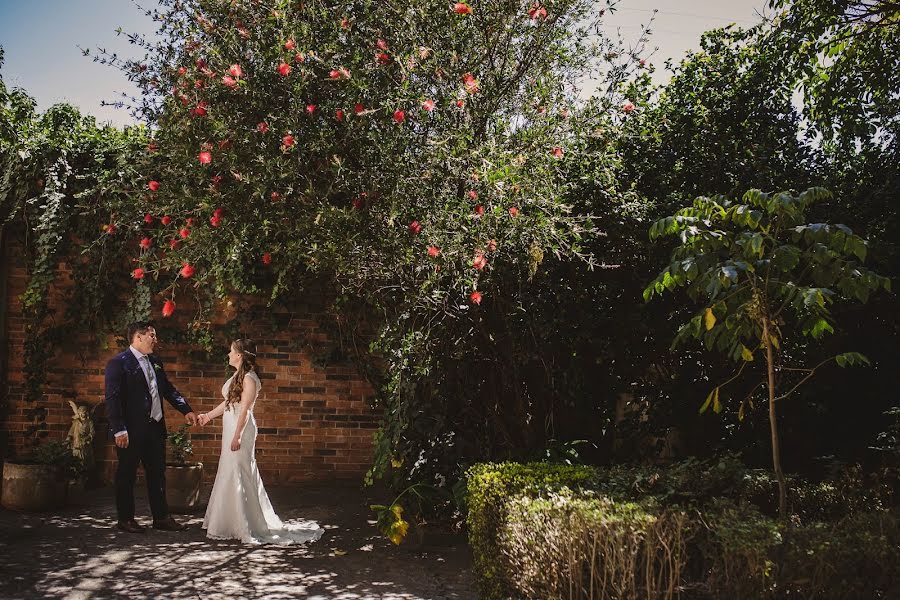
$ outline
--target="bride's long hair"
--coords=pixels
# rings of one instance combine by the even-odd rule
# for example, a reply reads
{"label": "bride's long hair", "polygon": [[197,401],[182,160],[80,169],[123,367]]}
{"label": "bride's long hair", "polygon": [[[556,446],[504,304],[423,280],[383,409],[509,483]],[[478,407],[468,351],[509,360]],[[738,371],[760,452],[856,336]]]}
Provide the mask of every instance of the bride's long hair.
{"label": "bride's long hair", "polygon": [[225,409],[227,412],[233,404],[240,404],[241,397],[245,375],[251,371],[258,374],[258,367],[256,361],[256,345],[251,339],[237,339],[232,342],[232,347],[242,355],[242,363],[238,368],[228,392]]}

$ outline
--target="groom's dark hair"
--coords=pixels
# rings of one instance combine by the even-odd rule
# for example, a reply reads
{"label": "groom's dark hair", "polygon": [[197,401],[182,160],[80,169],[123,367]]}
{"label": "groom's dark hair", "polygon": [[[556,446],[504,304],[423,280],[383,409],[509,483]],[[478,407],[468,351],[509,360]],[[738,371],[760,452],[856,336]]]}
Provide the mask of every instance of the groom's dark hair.
{"label": "groom's dark hair", "polygon": [[145,333],[150,328],[156,326],[153,320],[143,320],[130,323],[127,327],[127,340],[130,344],[133,340],[136,333]]}

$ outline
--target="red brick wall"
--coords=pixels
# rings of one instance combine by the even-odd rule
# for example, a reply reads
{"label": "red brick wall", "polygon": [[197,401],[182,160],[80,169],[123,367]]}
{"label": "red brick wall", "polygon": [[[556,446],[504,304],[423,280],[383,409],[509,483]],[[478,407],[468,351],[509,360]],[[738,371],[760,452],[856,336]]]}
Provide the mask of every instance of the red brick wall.
{"label": "red brick wall", "polygon": [[[371,464],[372,439],[379,417],[368,405],[373,390],[349,362],[322,367],[316,365],[308,345],[297,340],[328,343],[328,335],[318,326],[315,301],[305,306],[265,315],[266,325],[242,327],[244,334],[256,337],[262,387],[254,412],[259,429],[256,455],[264,481],[274,485],[300,481],[360,477]],[[68,400],[95,405],[104,401],[104,367],[107,360],[120,350],[113,335],[106,340],[107,349],[88,344],[90,337],[73,330],[72,337],[65,342],[50,365],[44,395],[37,405],[47,409],[48,439],[65,439],[73,415]],[[196,348],[166,342],[166,328],[185,324],[177,319],[191,313],[181,302],[172,323],[153,315],[160,322],[158,356],[163,360],[168,376],[196,412],[209,411],[222,400],[221,387],[232,372],[226,361],[227,342],[211,360]],[[24,432],[30,422],[25,415],[23,353],[25,325],[19,298],[28,283],[17,244],[7,252],[7,288],[6,298],[8,346],[8,365],[6,397],[7,406],[0,428],[8,432],[10,451],[20,456],[25,448]],[[217,419],[205,427],[192,429],[193,459],[204,462],[206,478],[214,478],[221,446],[221,419]],[[94,417],[96,432],[94,448],[102,481],[110,482],[116,460],[112,442],[108,440],[105,406],[99,406]],[[72,283],[65,263],[53,292],[54,304],[59,306],[62,292]],[[170,432],[184,421],[182,416],[164,401],[167,424]],[[280,327],[272,328],[273,315]],[[272,311],[261,306],[257,311]]]}

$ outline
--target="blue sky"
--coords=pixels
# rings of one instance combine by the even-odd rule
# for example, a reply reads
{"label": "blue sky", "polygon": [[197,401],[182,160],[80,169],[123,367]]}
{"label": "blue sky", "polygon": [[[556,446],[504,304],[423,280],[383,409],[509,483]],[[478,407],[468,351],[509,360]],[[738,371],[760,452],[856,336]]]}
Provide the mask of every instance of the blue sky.
{"label": "blue sky", "polygon": [[[104,122],[108,121],[120,125],[133,122],[127,111],[101,106],[102,100],[116,100],[120,91],[132,94],[136,91],[118,70],[91,62],[81,54],[78,46],[95,50],[99,47],[127,56],[141,56],[136,48],[114,32],[119,26],[129,32],[151,35],[157,27],[131,0],[0,0],[0,42],[6,54],[1,74],[8,85],[22,87],[37,100],[39,109],[44,109],[56,102],[67,101]],[[618,11],[606,20],[605,29],[611,33],[619,27],[626,40],[637,36],[641,25],[651,17],[653,8],[657,10],[651,46],[660,47],[652,60],[658,66],[657,80],[664,80],[662,65],[666,58],[681,58],[688,49],[697,47],[703,31],[733,22],[746,27],[759,21],[757,14],[763,10],[765,0],[621,0]],[[155,5],[154,0],[143,0],[146,7]]]}

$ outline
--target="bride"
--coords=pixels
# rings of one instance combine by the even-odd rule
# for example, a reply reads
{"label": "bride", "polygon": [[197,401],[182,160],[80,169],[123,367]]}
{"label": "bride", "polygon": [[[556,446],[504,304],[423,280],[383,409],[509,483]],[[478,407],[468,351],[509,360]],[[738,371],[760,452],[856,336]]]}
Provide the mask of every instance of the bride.
{"label": "bride", "polygon": [[255,454],[257,428],[253,413],[253,408],[262,386],[257,372],[255,344],[249,339],[239,339],[232,343],[228,356],[230,365],[237,370],[222,388],[223,402],[209,412],[199,415],[199,423],[204,426],[216,417],[223,416],[222,448],[216,477],[209,501],[203,524],[210,539],[237,539],[245,543],[301,543],[318,539],[324,531],[314,523],[284,524],[273,510],[258,470]]}

